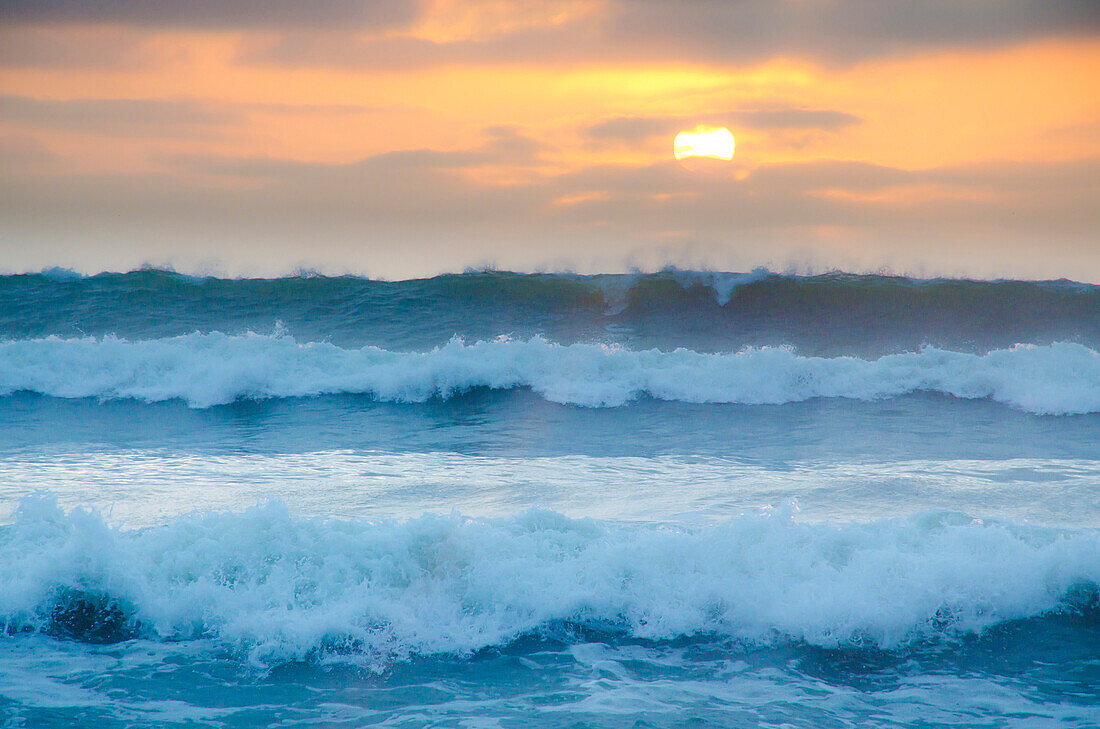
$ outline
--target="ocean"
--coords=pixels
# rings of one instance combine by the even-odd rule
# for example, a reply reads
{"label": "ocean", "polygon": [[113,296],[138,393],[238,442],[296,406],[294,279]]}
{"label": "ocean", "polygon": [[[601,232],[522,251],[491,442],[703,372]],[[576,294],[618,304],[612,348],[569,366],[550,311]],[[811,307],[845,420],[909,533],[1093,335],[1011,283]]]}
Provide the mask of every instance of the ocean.
{"label": "ocean", "polygon": [[1100,725],[1100,286],[1075,283],[920,279],[881,275],[689,272],[593,275],[474,272],[397,282],[306,274],[276,279],[227,279],[148,270],[88,276],[55,270],[0,278],[0,724],[11,727],[1083,727]]}

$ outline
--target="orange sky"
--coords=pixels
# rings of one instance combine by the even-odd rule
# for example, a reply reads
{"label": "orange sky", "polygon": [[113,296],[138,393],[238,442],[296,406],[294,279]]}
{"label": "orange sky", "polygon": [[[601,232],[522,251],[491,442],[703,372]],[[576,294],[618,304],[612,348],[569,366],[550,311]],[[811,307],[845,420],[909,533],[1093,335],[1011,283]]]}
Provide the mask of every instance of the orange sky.
{"label": "orange sky", "polygon": [[[48,4],[0,22],[0,159],[6,202],[0,203],[0,247],[9,270],[61,265],[93,271],[152,263],[250,273],[278,273],[301,266],[404,278],[474,265],[601,270],[661,266],[893,269],[908,273],[1100,280],[1100,14],[1078,3],[1051,3],[1049,17],[1021,11],[1014,2],[979,2],[993,15],[952,17],[952,5],[930,2],[916,32],[904,4],[885,2],[861,32],[846,36],[845,3],[773,2],[745,19],[699,4],[699,22],[663,16],[662,4],[591,2],[393,2],[364,15],[359,3],[334,3],[331,18],[289,1],[228,13],[212,2],[160,16],[123,1],[75,14],[68,3]],[[727,126],[738,140],[733,161],[672,161],[672,138],[699,123]]]}

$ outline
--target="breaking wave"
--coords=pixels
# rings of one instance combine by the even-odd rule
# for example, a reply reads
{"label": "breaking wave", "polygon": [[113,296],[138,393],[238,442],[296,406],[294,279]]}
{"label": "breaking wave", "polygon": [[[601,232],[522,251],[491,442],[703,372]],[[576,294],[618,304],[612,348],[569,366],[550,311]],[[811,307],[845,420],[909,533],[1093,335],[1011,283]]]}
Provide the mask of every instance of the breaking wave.
{"label": "breaking wave", "polygon": [[931,348],[873,359],[806,357],[787,347],[750,348],[734,353],[702,353],[690,350],[634,350],[602,344],[557,344],[538,338],[517,341],[505,338],[468,344],[458,339],[426,352],[398,352],[375,347],[343,348],[327,343],[301,343],[287,335],[196,334],[136,342],[113,337],[64,339],[55,337],[0,342],[0,395],[24,391],[65,398],[131,398],[149,402],[179,399],[194,407],[207,407],[243,399],[305,397],[343,393],[365,394],[383,401],[414,402],[450,397],[479,387],[500,390],[528,388],[551,402],[591,407],[617,407],[641,397],[693,403],[779,404],[817,398],[880,399],[920,392],[936,392],[967,399],[988,398],[1037,414],[1065,415],[1100,412],[1100,353],[1081,344],[1023,345],[977,354]]}
{"label": "breaking wave", "polygon": [[1062,530],[1007,523],[986,523],[954,513],[938,512],[863,524],[810,524],[797,521],[791,506],[733,518],[717,526],[695,530],[618,525],[538,510],[503,519],[425,516],[397,524],[295,518],[276,503],[239,512],[185,516],[143,531],[111,528],[89,511],[61,511],[52,495],[25,497],[14,524],[0,528],[0,561],[22,567],[0,573],[0,617],[9,633],[35,630],[89,642],[112,642],[137,637],[159,640],[211,639],[262,664],[342,655],[390,662],[416,655],[471,652],[568,626],[647,640],[709,635],[753,642],[793,639],[824,646],[869,645],[890,648],[912,641],[981,630],[1001,622],[1070,609],[1096,611],[1100,571],[1100,536],[1093,530]]}

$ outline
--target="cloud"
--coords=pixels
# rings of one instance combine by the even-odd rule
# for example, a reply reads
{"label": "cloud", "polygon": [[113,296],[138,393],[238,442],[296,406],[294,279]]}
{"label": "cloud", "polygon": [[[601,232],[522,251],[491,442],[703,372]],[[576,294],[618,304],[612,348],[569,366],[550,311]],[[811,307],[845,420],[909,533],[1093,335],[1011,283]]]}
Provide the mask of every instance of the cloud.
{"label": "cloud", "polygon": [[483,145],[464,150],[414,150],[378,155],[347,165],[203,157],[182,158],[174,172],[139,175],[8,175],[0,181],[0,245],[10,266],[77,265],[81,255],[94,265],[124,267],[152,258],[181,263],[218,257],[231,267],[262,262],[268,272],[286,271],[303,262],[329,270],[353,270],[389,276],[424,275],[486,261],[506,268],[535,268],[548,260],[590,271],[669,263],[734,268],[805,262],[848,268],[897,267],[947,273],[1100,279],[1100,251],[1094,246],[1100,215],[1094,203],[1100,189],[1100,158],[1075,162],[1004,163],[909,170],[865,163],[832,160],[768,165],[752,170],[721,162],[685,165],[669,161],[642,167],[601,165],[559,175],[533,175],[522,183],[498,184],[476,173],[513,162],[509,148],[527,149],[529,162],[536,162],[541,150],[516,129],[489,129]]}
{"label": "cloud", "polygon": [[0,95],[0,121],[43,128],[61,129],[87,134],[129,136],[135,134],[153,134],[157,136],[171,136],[182,132],[214,129],[243,120],[243,115],[229,105],[218,105],[189,100],[109,99],[43,100],[22,96]]}
{"label": "cloud", "polygon": [[167,160],[199,174],[285,182],[297,177],[308,180],[308,186],[321,179],[341,178],[346,181],[380,179],[392,182],[403,176],[424,174],[439,175],[493,165],[515,167],[533,166],[541,161],[540,156],[547,146],[522,134],[517,128],[508,126],[492,126],[482,130],[487,141],[478,147],[461,150],[417,149],[392,151],[371,156],[351,163],[333,164],[271,158],[215,157],[190,155],[176,156]]}
{"label": "cloud", "polygon": [[687,38],[691,51],[712,58],[765,57],[781,52],[841,62],[929,47],[991,45],[1016,42],[1035,37],[1100,33],[1100,6],[1090,0],[1056,0],[1040,3],[1023,0],[921,0],[879,0],[869,3],[859,0],[756,0],[734,3],[717,0],[689,0],[675,4],[656,0],[631,0],[620,5],[622,12],[613,15],[606,33],[612,37],[640,43],[672,44]]}
{"label": "cloud", "polygon": [[[920,0],[737,0],[602,0],[602,8],[562,17],[550,12],[542,21],[517,23],[448,41],[417,35],[418,22],[437,17],[429,0],[329,0],[323,3],[282,0],[224,2],[220,0],[110,0],[106,2],[0,0],[0,63],[9,67],[142,65],[156,49],[142,47],[139,38],[113,44],[102,34],[184,29],[244,32],[237,63],[248,64],[390,70],[446,65],[543,64],[622,62],[754,63],[777,57],[802,57],[829,64],[849,64],[870,58],[942,48],[989,47],[1051,37],[1095,37],[1100,34],[1100,4],[1092,0]],[[61,31],[79,34],[74,42],[51,40]],[[469,0],[472,15],[477,18],[477,1]],[[517,4],[516,17],[524,16],[523,6]]]}
{"label": "cloud", "polygon": [[617,117],[592,125],[583,131],[590,139],[604,141],[641,142],[654,137],[669,137],[682,130],[700,124],[771,131],[786,130],[813,130],[832,131],[862,122],[861,117],[840,111],[791,108],[732,111],[726,113],[668,117]]}
{"label": "cloud", "polygon": [[787,129],[807,130],[811,129],[832,131],[859,123],[863,120],[857,115],[834,110],[823,110],[792,108],[735,112],[731,114],[734,124],[745,127],[768,130]]}
{"label": "cloud", "polygon": [[160,53],[149,44],[144,34],[131,30],[104,27],[75,29],[28,27],[6,24],[0,21],[0,68],[37,68],[56,69],[76,67],[82,69],[93,68],[148,67],[158,65]]}
{"label": "cloud", "polygon": [[39,167],[56,160],[55,155],[37,139],[31,136],[23,134],[6,134],[0,136],[0,168],[10,171]]}
{"label": "cloud", "polygon": [[184,3],[173,0],[103,0],[96,2],[77,0],[0,0],[0,23],[7,25],[30,24],[114,24],[161,28],[180,28],[225,30],[321,28],[391,28],[406,24],[420,15],[422,3],[411,0],[319,0],[312,2],[297,0],[188,0]]}
{"label": "cloud", "polygon": [[971,0],[965,3],[954,0],[879,0],[873,3],[862,0],[704,0],[621,0],[608,2],[605,12],[556,25],[529,27],[484,39],[443,42],[408,36],[365,38],[356,33],[289,33],[274,41],[254,44],[242,50],[241,63],[337,67],[385,70],[452,64],[547,63],[668,61],[731,64],[756,62],[780,56],[807,57],[824,63],[847,64],[878,56],[902,54],[931,49],[988,47],[1051,37],[1094,37],[1100,34],[1100,5],[1093,0]]}
{"label": "cloud", "polygon": [[692,122],[687,122],[685,117],[617,117],[593,125],[584,130],[585,136],[597,140],[608,140],[634,142],[640,142],[653,137],[662,136],[669,136],[682,129],[685,123],[694,123],[695,117]]}
{"label": "cloud", "polygon": [[38,133],[58,130],[88,136],[111,138],[126,142],[137,140],[187,140],[195,142],[214,142],[223,140],[231,135],[247,133],[252,122],[270,115],[283,119],[297,117],[377,114],[381,109],[365,106],[312,104],[292,105],[272,103],[238,103],[189,99],[80,99],[58,100],[0,94],[0,126]]}

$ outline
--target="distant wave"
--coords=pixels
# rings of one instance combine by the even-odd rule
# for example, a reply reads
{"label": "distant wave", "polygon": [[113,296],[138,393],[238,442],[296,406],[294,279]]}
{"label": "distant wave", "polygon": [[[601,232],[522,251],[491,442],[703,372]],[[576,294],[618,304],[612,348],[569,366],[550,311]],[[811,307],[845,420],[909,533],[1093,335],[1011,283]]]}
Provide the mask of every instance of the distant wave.
{"label": "distant wave", "polygon": [[469,344],[456,340],[427,352],[396,352],[374,347],[346,349],[325,343],[301,343],[286,335],[195,334],[165,339],[128,341],[112,337],[71,339],[49,338],[0,342],[0,395],[24,391],[65,398],[130,398],[151,402],[180,399],[197,408],[245,399],[304,397],[342,393],[366,394],[383,401],[414,402],[447,397],[478,388],[502,390],[527,387],[549,401],[591,407],[620,407],[640,397],[695,403],[781,404],[821,397],[879,399],[926,391],[966,398],[990,398],[1033,413],[1059,415],[1100,412],[1100,353],[1078,344],[1024,345],[980,355],[926,348],[918,352],[884,356],[877,359],[804,357],[787,348],[748,349],[737,353],[712,354],[689,351],[632,350],[601,344],[560,345],[537,338],[517,342],[506,338]]}
{"label": "distant wave", "polygon": [[332,276],[310,273],[271,279],[229,278],[189,275],[158,269],[88,275],[55,267],[36,273],[0,275],[0,292],[8,302],[15,296],[38,298],[39,307],[73,305],[84,295],[95,296],[99,303],[120,302],[133,294],[166,302],[189,301],[197,305],[214,294],[240,305],[279,301],[283,303],[334,299],[346,303],[376,303],[382,299],[398,304],[422,297],[464,305],[484,303],[524,305],[536,309],[596,308],[609,313],[706,306],[728,308],[767,306],[790,313],[808,305],[818,308],[829,305],[920,308],[929,310],[950,309],[964,316],[973,310],[1013,308],[1021,316],[1038,307],[1054,313],[1068,308],[1071,313],[1089,312],[1100,299],[1100,286],[1063,280],[1051,281],[980,280],[935,278],[922,279],[891,275],[832,273],[816,275],[781,274],[761,268],[745,273],[668,269],[653,273],[606,274],[518,273],[503,271],[477,271],[398,281],[374,280],[359,276]]}
{"label": "distant wave", "polygon": [[[110,284],[123,287],[144,288],[170,287],[181,283],[200,286],[208,284],[235,285],[241,287],[270,285],[279,283],[306,282],[318,289],[337,283],[357,282],[362,285],[412,288],[426,283],[441,287],[458,286],[465,291],[476,289],[527,292],[541,288],[548,292],[557,287],[572,287],[576,284],[591,284],[596,288],[617,292],[645,283],[674,282],[682,288],[705,287],[712,289],[720,305],[728,302],[738,287],[770,281],[797,281],[827,286],[855,288],[951,285],[989,288],[1011,286],[1083,291],[1099,289],[1100,285],[1067,280],[1020,280],[1008,279],[918,278],[904,275],[833,272],[813,274],[780,273],[762,267],[746,272],[683,269],[672,267],[652,272],[589,274],[566,273],[528,273],[488,269],[444,274],[422,279],[375,279],[353,274],[335,275],[306,271],[276,278],[222,277],[212,274],[189,274],[168,269],[147,267],[124,272],[105,272],[88,274],[62,267],[51,267],[35,273],[0,274],[0,285],[44,279],[60,283]],[[604,288],[606,282],[618,282],[623,285]]]}
{"label": "distant wave", "polygon": [[558,629],[612,632],[643,640],[712,635],[756,642],[790,638],[824,646],[855,644],[889,647],[1062,610],[1097,611],[1100,572],[1100,535],[1094,530],[1059,530],[1023,525],[984,523],[955,513],[922,513],[909,518],[848,525],[800,524],[786,508],[697,530],[615,525],[538,510],[499,520],[427,515],[401,524],[293,518],[279,505],[178,518],[156,527],[133,531],[111,528],[87,511],[62,512],[50,495],[24,498],[14,524],[0,528],[0,562],[20,568],[0,571],[0,618],[8,632],[37,631],[93,642],[111,642],[137,636],[155,639],[211,639],[262,664],[342,655],[388,662],[425,654],[466,653]]}
{"label": "distant wave", "polygon": [[82,276],[61,270],[0,277],[0,340],[115,335],[133,340],[182,336],[195,331],[237,333],[272,330],[278,321],[305,337],[349,347],[368,345],[419,350],[443,344],[456,335],[473,342],[507,332],[521,339],[540,335],[557,342],[618,341],[638,349],[684,347],[707,352],[728,351],[747,346],[793,345],[805,353],[870,357],[919,349],[926,344],[961,352],[981,353],[1022,343],[1074,342],[1100,350],[1100,286],[1061,281],[1036,282],[929,279],[835,273],[813,276],[783,275],[761,269],[746,273],[669,270],[653,273],[582,275],[482,271],[403,281],[380,281],[354,276],[300,275],[274,279],[230,279],[188,276],[160,269]]}

